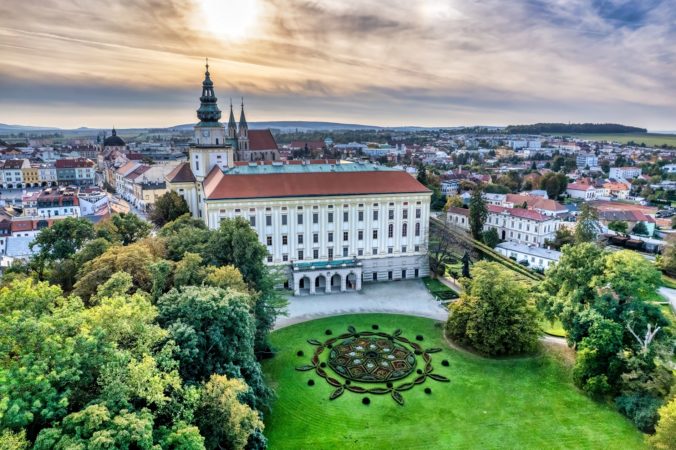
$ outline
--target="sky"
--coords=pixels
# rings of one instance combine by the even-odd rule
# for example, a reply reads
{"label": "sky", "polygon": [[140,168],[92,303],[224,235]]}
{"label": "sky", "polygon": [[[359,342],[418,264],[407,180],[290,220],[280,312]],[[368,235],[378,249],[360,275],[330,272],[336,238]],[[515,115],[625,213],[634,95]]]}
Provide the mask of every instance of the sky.
{"label": "sky", "polygon": [[160,127],[195,122],[206,56],[221,109],[226,112],[231,97],[237,106],[244,96],[248,121],[287,120],[331,121],[390,126],[408,125],[431,126],[501,125],[543,122],[612,122],[645,127],[651,130],[676,130],[676,0],[212,0],[1,0],[0,5],[0,123],[65,127]]}

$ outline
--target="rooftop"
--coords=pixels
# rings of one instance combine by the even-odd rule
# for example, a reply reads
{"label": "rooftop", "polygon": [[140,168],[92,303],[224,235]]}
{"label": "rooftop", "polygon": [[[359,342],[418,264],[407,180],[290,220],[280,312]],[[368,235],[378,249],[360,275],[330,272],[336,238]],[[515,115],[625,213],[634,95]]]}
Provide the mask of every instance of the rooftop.
{"label": "rooftop", "polygon": [[306,164],[287,164],[281,162],[263,165],[259,164],[238,165],[225,171],[229,175],[273,174],[296,173],[319,173],[342,172],[383,171],[395,171],[397,170],[384,166],[376,165],[369,163],[315,163],[312,161]]}
{"label": "rooftop", "polygon": [[500,248],[517,252],[525,254],[530,256],[534,256],[551,260],[558,261],[561,255],[561,252],[554,250],[543,248],[538,247],[534,247],[524,244],[513,242],[502,242],[497,245],[496,248]]}

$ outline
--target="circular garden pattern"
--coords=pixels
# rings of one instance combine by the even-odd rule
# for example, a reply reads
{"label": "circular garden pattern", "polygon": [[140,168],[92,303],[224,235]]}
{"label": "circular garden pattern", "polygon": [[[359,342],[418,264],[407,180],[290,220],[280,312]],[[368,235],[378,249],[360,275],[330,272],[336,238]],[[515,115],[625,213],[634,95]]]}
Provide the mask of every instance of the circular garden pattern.
{"label": "circular garden pattern", "polygon": [[[396,330],[392,334],[376,331],[358,331],[350,325],[348,332],[321,342],[315,339],[309,339],[308,343],[316,347],[310,364],[298,367],[298,371],[313,371],[335,389],[329,397],[333,401],[346,391],[361,394],[389,394],[400,405],[405,404],[401,392],[409,390],[429,379],[447,383],[449,379],[441,375],[433,373],[431,354],[442,350],[438,348],[423,349],[419,344],[401,336],[401,330]],[[368,383],[369,388],[360,386],[353,383]],[[326,358],[325,350],[329,350],[327,362],[321,361]],[[327,363],[333,374],[326,372]],[[411,379],[407,381],[402,380],[410,375]],[[398,380],[404,381],[398,384],[392,382]],[[416,370],[420,359],[420,367]],[[376,383],[383,384],[372,387]]]}

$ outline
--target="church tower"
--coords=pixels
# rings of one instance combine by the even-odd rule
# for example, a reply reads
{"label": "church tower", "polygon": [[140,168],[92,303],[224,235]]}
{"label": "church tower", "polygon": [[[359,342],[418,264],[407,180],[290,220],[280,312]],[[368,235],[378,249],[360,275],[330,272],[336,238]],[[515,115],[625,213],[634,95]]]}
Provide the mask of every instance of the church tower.
{"label": "church tower", "polygon": [[189,150],[190,162],[190,168],[198,182],[202,181],[215,165],[225,168],[233,165],[234,160],[232,146],[227,144],[225,128],[219,121],[222,113],[218,107],[212,80],[210,78],[209,66],[207,59],[205,78],[202,84],[202,94],[200,98],[200,106],[196,113],[200,121],[194,128],[194,144]]}

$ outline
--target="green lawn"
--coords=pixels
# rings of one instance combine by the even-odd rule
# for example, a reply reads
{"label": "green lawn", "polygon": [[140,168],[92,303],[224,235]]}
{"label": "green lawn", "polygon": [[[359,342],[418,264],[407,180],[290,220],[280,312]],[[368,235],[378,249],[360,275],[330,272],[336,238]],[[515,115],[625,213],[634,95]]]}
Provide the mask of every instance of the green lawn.
{"label": "green lawn", "polygon": [[541,321],[541,328],[545,333],[554,336],[563,337],[567,336],[564,328],[560,321],[556,320],[551,322],[545,319]]}
{"label": "green lawn", "polygon": [[[485,359],[450,349],[443,338],[440,323],[428,319],[393,315],[364,314],[332,317],[292,326],[272,333],[271,340],[279,354],[262,364],[267,378],[278,395],[271,414],[266,417],[266,433],[271,449],[457,449],[531,448],[536,449],[628,449],[643,448],[642,436],[631,423],[608,406],[595,403],[574,388],[567,368],[553,356],[495,360]],[[382,331],[391,332],[400,327],[408,338],[423,334],[425,347],[442,347],[443,351],[432,355],[435,372],[451,378],[450,384],[430,380],[404,393],[405,405],[400,407],[387,395],[370,395],[371,403],[368,407],[361,403],[363,395],[347,392],[332,402],[328,398],[333,389],[313,372],[295,372],[294,367],[309,363],[314,348],[305,341],[311,338],[325,341],[325,329],[331,329],[335,336],[352,324],[359,330],[370,330],[371,324],[378,324]],[[439,364],[444,358],[451,362],[448,368]],[[424,393],[424,387],[432,388],[431,396]],[[302,358],[296,355],[298,349],[306,352]],[[306,384],[312,378],[317,385],[310,387]]]}
{"label": "green lawn", "polygon": [[676,280],[664,274],[662,274],[662,285],[665,287],[669,288],[676,289]]}
{"label": "green lawn", "polygon": [[430,277],[423,277],[423,282],[430,293],[434,296],[440,299],[445,300],[449,300],[457,298],[459,296],[457,292],[444,284],[437,279],[434,279]]}
{"label": "green lawn", "polygon": [[610,141],[625,144],[632,141],[638,144],[644,143],[648,146],[660,146],[664,144],[672,146],[676,146],[676,135],[670,134],[644,133],[626,134],[588,134],[575,134],[574,136],[581,139],[598,140]]}

